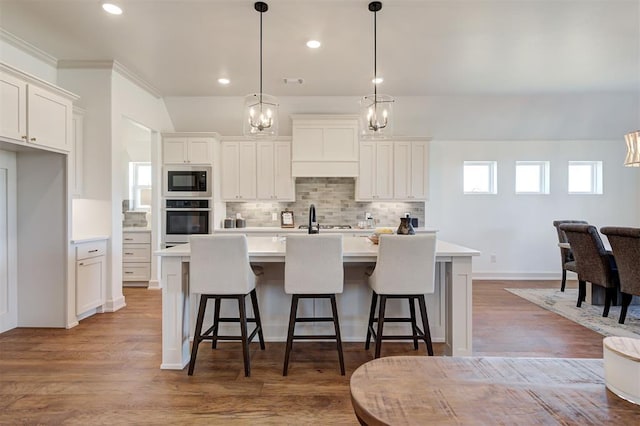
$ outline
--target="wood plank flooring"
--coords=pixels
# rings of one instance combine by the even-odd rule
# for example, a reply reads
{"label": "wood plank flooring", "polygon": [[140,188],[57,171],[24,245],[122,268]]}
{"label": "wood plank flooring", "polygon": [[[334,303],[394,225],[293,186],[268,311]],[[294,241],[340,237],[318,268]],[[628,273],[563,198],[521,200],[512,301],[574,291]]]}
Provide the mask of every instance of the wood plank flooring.
{"label": "wood plank flooring", "polygon": [[[363,344],[345,343],[346,376],[340,376],[335,344],[319,342],[294,344],[288,378],[281,375],[285,344],[267,342],[267,349],[260,352],[257,343],[252,344],[252,377],[244,378],[241,347],[235,342],[219,344],[219,349],[211,351],[204,342],[199,352],[194,376],[188,377],[186,371],[160,371],[161,313],[161,292],[137,288],[125,288],[127,307],[115,313],[98,314],[83,321],[74,329],[15,329],[0,335],[0,424],[330,424],[358,424],[352,410],[349,393],[349,377],[358,366],[373,358],[373,350],[364,351]],[[559,287],[559,282],[475,281],[474,286],[474,354],[480,356],[520,356],[602,358],[602,336],[507,292],[504,288]],[[384,342],[382,355],[425,355],[424,345],[415,353],[411,344]],[[443,354],[442,344],[433,344],[436,355]]]}

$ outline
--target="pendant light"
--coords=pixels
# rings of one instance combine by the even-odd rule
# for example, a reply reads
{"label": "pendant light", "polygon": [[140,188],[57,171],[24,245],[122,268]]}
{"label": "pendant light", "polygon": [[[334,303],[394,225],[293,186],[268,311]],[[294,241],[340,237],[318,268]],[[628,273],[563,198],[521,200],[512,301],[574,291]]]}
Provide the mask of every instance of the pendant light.
{"label": "pendant light", "polygon": [[374,14],[374,71],[373,76],[374,90],[373,94],[364,96],[360,101],[360,131],[361,137],[365,139],[384,138],[392,135],[393,119],[393,109],[394,99],[390,96],[377,93],[377,87],[379,80],[377,74],[377,12],[382,9],[382,3],[378,1],[369,2],[368,9]]}
{"label": "pendant light", "polygon": [[260,92],[256,94],[250,94],[245,97],[244,108],[244,116],[243,135],[256,139],[272,139],[276,137],[278,133],[278,100],[273,96],[263,93],[262,82],[262,16],[268,9],[268,5],[264,2],[255,2],[254,7],[256,11],[260,13]]}
{"label": "pendant light", "polygon": [[627,154],[625,160],[624,165],[628,167],[640,167],[640,130],[626,134],[625,137],[627,148]]}

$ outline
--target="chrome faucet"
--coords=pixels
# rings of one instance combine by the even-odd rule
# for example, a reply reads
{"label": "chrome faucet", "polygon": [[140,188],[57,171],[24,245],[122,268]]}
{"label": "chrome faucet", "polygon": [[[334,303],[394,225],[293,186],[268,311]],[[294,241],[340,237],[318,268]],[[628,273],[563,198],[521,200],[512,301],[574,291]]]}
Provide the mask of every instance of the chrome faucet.
{"label": "chrome faucet", "polygon": [[311,204],[309,210],[309,214],[308,233],[311,234],[318,234],[319,232],[319,225],[316,220],[316,213],[314,204]]}

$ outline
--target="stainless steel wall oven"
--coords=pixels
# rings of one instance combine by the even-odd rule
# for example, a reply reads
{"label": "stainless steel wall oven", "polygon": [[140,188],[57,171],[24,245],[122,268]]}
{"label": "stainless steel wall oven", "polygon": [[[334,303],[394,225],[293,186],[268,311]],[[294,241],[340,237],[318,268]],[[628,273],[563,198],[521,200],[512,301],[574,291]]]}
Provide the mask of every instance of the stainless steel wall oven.
{"label": "stainless steel wall oven", "polygon": [[212,210],[210,207],[209,200],[187,199],[166,199],[163,215],[163,244],[184,243],[189,242],[190,235],[199,234],[209,234],[212,230]]}

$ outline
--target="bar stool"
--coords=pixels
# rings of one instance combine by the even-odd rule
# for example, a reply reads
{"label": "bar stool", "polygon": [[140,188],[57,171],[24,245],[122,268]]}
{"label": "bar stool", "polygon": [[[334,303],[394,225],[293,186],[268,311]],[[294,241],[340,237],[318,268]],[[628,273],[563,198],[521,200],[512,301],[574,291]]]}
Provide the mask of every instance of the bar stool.
{"label": "bar stool", "polygon": [[[292,294],[292,298],[283,372],[283,376],[287,376],[290,354],[294,339],[303,340],[336,339],[341,375],[345,375],[344,361],[335,294],[343,292],[344,274],[342,252],[342,234],[320,235],[314,235],[287,235],[285,261],[285,293]],[[330,299],[332,310],[332,317],[297,317],[298,299],[317,299],[324,298]],[[295,335],[295,326],[296,322],[333,322],[335,331],[334,335]]]}
{"label": "bar stool", "polygon": [[[433,350],[425,300],[425,294],[435,293],[435,253],[436,239],[434,234],[423,234],[410,236],[400,235],[390,235],[382,234],[379,241],[379,250],[375,269],[367,271],[368,283],[372,290],[372,298],[365,347],[368,351],[371,337],[375,340],[375,358],[379,358],[382,340],[414,340],[414,350],[418,350],[418,339],[424,340],[428,355],[433,356]],[[385,317],[386,299],[409,299],[410,317],[392,318]],[[395,335],[383,336],[384,322],[411,322],[412,335]],[[415,307],[415,300],[418,300],[424,331],[417,326]],[[380,298],[378,316],[374,316],[379,295]],[[375,330],[374,322],[378,322]]]}
{"label": "bar stool", "polygon": [[[200,293],[200,300],[189,366],[188,375],[193,374],[199,344],[204,340],[212,340],[212,349],[216,349],[217,340],[238,340],[242,342],[245,376],[249,378],[250,374],[249,344],[258,333],[260,343],[260,347],[263,351],[265,347],[255,287],[256,283],[256,276],[249,262],[247,239],[245,235],[204,235],[191,237],[190,284],[190,293]],[[238,302],[239,317],[235,318],[219,317],[222,299],[234,299]],[[224,322],[236,322],[240,324],[241,336],[223,336],[218,334],[219,324]],[[213,325],[202,333],[202,328],[208,299],[215,300]],[[255,318],[247,318],[245,300],[250,294]],[[252,322],[256,324],[255,329],[248,335],[247,330],[247,322]]]}

